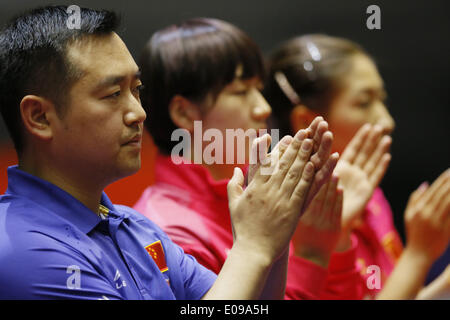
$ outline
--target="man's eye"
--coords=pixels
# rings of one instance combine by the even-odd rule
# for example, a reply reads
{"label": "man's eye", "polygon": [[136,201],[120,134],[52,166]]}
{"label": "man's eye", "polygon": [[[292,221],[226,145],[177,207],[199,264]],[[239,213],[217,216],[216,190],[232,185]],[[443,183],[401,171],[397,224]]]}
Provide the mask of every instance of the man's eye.
{"label": "man's eye", "polygon": [[112,98],[116,98],[120,96],[121,92],[120,91],[116,91],[118,92],[115,92],[112,94],[104,97],[104,99]]}

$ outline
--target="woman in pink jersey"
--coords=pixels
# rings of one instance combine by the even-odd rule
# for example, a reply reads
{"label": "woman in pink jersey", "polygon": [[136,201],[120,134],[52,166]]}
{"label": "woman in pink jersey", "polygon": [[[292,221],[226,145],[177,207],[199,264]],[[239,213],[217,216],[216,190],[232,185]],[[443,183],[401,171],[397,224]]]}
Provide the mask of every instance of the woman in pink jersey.
{"label": "woman in pink jersey", "polygon": [[[150,107],[147,126],[159,150],[155,168],[155,185],[145,190],[135,208],[156,222],[187,252],[196,257],[199,262],[218,274],[233,243],[233,239],[228,207],[227,184],[235,166],[247,168],[249,149],[248,143],[243,148],[227,147],[229,140],[223,142],[224,150],[217,150],[215,156],[219,161],[208,162],[205,155],[212,141],[202,136],[208,132],[222,132],[225,138],[227,129],[234,129],[243,131],[265,129],[271,109],[260,92],[264,77],[263,59],[259,49],[247,35],[237,28],[225,22],[213,19],[191,19],[177,26],[172,26],[156,33],[147,45],[140,61],[140,67],[145,88],[141,96],[143,105]],[[311,256],[305,254],[305,258],[300,258],[295,270],[288,271],[298,273],[295,297],[301,299],[318,298],[328,274],[327,268],[316,264]],[[171,154],[179,145],[178,127],[191,133],[191,154],[180,158]],[[327,123],[319,119],[309,127],[322,139],[323,145],[331,145],[332,135],[327,130]],[[331,235],[328,246],[334,247],[339,231],[336,225],[328,224]],[[330,162],[323,167],[334,167],[338,156],[332,154]],[[195,137],[200,120],[200,143]],[[317,158],[326,158],[319,148]],[[200,152],[201,163],[196,163],[196,156]],[[226,160],[232,153],[231,162]],[[192,160],[190,165],[186,160]],[[321,210],[325,215],[327,210]]]}
{"label": "woman in pink jersey", "polygon": [[[344,190],[344,202],[341,238],[335,250],[353,254],[354,264],[358,271],[359,284],[348,280],[349,287],[331,272],[328,279],[328,288],[322,292],[321,298],[373,298],[377,296],[394,268],[402,253],[402,244],[393,223],[391,208],[378,185],[390,160],[390,154],[379,155],[380,163],[378,174],[372,161],[367,161],[355,154],[353,149],[369,150],[374,149],[377,141],[387,150],[391,142],[389,135],[394,127],[394,122],[384,103],[385,93],[382,79],[373,61],[361,47],[349,40],[317,34],[297,37],[283,43],[270,55],[268,79],[264,93],[273,110],[273,127],[284,129],[280,134],[287,134],[307,126],[314,117],[321,115],[327,120],[334,135],[333,149],[343,154],[335,170],[340,177],[340,182]],[[415,269],[418,254],[410,254],[411,250],[407,250],[406,254],[402,255],[402,261],[394,279],[389,281],[389,287],[379,296],[383,298],[414,297],[418,288],[412,289],[412,282],[416,286],[424,276],[428,268],[424,262]],[[407,264],[416,271],[408,273],[412,281],[404,287],[412,290],[397,290],[396,286],[402,286],[401,273]],[[437,252],[442,254],[449,239],[437,232],[433,243],[437,243]],[[410,229],[419,228],[426,231],[430,222],[425,219],[420,223],[406,219],[406,227]],[[408,249],[412,247],[417,239],[422,243],[424,237],[416,233]],[[369,133],[366,123],[371,123],[376,128],[374,133]],[[439,256],[434,253],[426,261],[430,263]],[[333,259],[328,269],[336,268]]]}

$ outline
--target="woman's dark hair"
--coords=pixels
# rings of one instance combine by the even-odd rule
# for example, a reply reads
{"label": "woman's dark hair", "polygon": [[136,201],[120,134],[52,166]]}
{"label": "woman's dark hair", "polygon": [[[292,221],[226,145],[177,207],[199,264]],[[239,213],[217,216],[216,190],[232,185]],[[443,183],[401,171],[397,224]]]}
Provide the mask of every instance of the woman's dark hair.
{"label": "woman's dark hair", "polygon": [[291,133],[290,115],[293,107],[301,103],[310,109],[325,114],[330,104],[340,90],[339,79],[351,69],[352,56],[359,53],[367,54],[358,44],[346,39],[319,34],[312,34],[293,38],[281,44],[270,56],[267,62],[268,72],[267,80],[263,94],[272,108],[271,128],[279,128],[281,137]]}
{"label": "woman's dark hair", "polygon": [[19,157],[24,147],[23,134],[23,125],[21,119],[19,106],[23,97],[30,94],[46,97],[54,102],[60,116],[64,113],[67,102],[67,94],[71,86],[81,76],[81,72],[66,56],[68,45],[75,41],[82,41],[84,36],[95,35],[106,35],[115,31],[119,24],[119,20],[115,13],[105,10],[99,11],[80,7],[80,25],[73,29],[68,28],[68,21],[74,12],[67,13],[67,6],[48,6],[31,10],[12,19],[0,32],[0,111],[14,144]]}
{"label": "woman's dark hair", "polygon": [[196,18],[187,20],[179,24],[170,26],[155,33],[146,45],[139,61],[144,88],[141,97],[142,104],[148,115],[145,125],[162,153],[169,154],[176,142],[171,141],[171,134],[177,127],[173,122],[169,113],[169,104],[174,96],[179,95],[196,102],[201,102],[211,94],[214,100],[223,88],[234,80],[238,66],[243,65],[243,79],[259,76],[264,82],[264,64],[262,54],[258,46],[243,31],[228,23],[220,20],[208,18]]}

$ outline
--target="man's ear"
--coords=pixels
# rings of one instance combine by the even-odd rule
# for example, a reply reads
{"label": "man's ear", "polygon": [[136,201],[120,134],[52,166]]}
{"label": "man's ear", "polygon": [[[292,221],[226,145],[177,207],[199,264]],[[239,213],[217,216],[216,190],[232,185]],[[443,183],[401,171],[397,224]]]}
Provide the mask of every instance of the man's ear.
{"label": "man's ear", "polygon": [[53,134],[52,129],[50,125],[49,118],[49,113],[55,112],[54,106],[52,102],[45,98],[33,95],[28,95],[22,98],[20,105],[20,110],[22,119],[24,126],[28,133],[40,139],[46,140],[51,139]]}
{"label": "man's ear", "polygon": [[314,119],[314,118],[318,116],[318,114],[311,110],[306,107],[305,105],[300,104],[295,106],[292,110],[290,114],[290,121],[292,132],[297,132],[298,130],[307,128]]}
{"label": "man's ear", "polygon": [[199,106],[182,96],[176,94],[172,99],[169,105],[169,113],[172,120],[177,127],[185,129],[189,131],[189,132],[193,132],[194,128],[194,121],[201,120],[201,115]]}

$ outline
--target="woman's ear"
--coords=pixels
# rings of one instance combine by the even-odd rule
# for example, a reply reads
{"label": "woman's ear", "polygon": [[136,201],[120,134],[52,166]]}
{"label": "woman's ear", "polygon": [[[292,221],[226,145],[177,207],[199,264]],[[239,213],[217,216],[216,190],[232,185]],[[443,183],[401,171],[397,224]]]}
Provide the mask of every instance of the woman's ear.
{"label": "woman's ear", "polygon": [[193,132],[194,128],[194,121],[201,120],[201,115],[199,106],[188,99],[179,95],[175,95],[172,99],[169,105],[169,113],[172,120],[177,127],[185,129],[189,131],[189,132]]}
{"label": "woman's ear", "polygon": [[314,119],[314,118],[318,116],[318,114],[307,108],[305,105],[300,104],[295,106],[292,110],[290,114],[290,121],[292,132],[297,132],[298,130],[307,128]]}
{"label": "woman's ear", "polygon": [[51,126],[49,120],[49,113],[56,111],[52,102],[45,98],[33,95],[26,95],[21,101],[20,106],[20,110],[23,123],[25,128],[28,133],[40,139],[44,140],[48,140],[52,138],[53,134]]}

